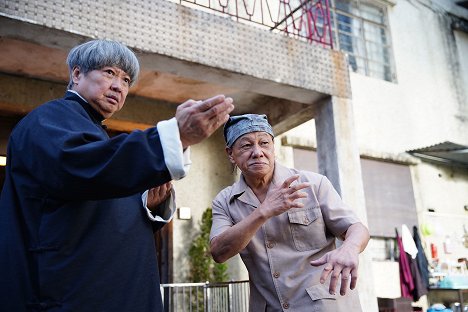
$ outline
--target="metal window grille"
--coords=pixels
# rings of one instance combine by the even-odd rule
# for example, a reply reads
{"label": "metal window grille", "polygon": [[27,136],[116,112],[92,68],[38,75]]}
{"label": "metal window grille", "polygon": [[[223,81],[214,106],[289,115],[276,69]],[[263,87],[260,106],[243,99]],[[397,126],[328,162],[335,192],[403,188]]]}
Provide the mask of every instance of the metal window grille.
{"label": "metal window grille", "polygon": [[392,82],[396,81],[396,76],[393,58],[391,39],[387,15],[386,7],[375,2],[371,2],[359,0],[331,0],[331,18],[333,25],[333,43],[336,48],[348,54],[349,65],[354,72],[381,79]]}

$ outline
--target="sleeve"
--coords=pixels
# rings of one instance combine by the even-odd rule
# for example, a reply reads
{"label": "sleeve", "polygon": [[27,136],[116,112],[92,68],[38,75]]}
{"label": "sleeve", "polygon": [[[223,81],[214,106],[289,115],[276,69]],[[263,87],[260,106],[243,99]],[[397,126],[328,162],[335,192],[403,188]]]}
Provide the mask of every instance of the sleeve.
{"label": "sleeve", "polygon": [[234,223],[228,211],[228,204],[226,198],[222,197],[223,191],[212,201],[212,225],[210,235],[210,241],[215,237],[219,235],[226,230],[234,225]]}
{"label": "sleeve", "polygon": [[186,176],[190,168],[191,163],[190,158],[190,147],[183,151],[182,145],[180,138],[179,130],[176,118],[175,117],[166,121],[162,121],[158,123],[157,127],[160,137],[166,165],[173,180],[178,180]]}
{"label": "sleeve", "polygon": [[339,195],[327,177],[323,176],[318,187],[318,199],[327,228],[332,232],[335,237],[342,237],[343,235],[352,224],[360,222],[353,210],[344,203]]}
{"label": "sleeve", "polygon": [[[71,109],[67,102],[57,101],[48,104],[53,104],[54,108],[47,107],[29,115],[12,137],[11,141],[16,152],[12,165],[12,170],[21,175],[27,174],[32,176],[41,189],[40,192],[45,192],[54,198],[66,200],[96,200],[129,196],[143,191],[170,181],[171,177],[165,162],[159,134],[155,126],[144,131],[134,131],[129,134],[122,134],[109,138],[103,129],[91,121],[84,111],[82,113],[75,108]],[[34,194],[35,190],[31,189],[31,197],[42,193]]]}
{"label": "sleeve", "polygon": [[160,215],[153,215],[152,211],[147,207],[147,202],[148,190],[143,193],[142,196],[142,202],[148,216],[148,217],[151,221],[155,221],[159,222],[168,223],[172,220],[176,211],[175,192],[173,187],[171,190],[171,194],[167,200],[160,204],[161,206],[162,204],[162,214]]}

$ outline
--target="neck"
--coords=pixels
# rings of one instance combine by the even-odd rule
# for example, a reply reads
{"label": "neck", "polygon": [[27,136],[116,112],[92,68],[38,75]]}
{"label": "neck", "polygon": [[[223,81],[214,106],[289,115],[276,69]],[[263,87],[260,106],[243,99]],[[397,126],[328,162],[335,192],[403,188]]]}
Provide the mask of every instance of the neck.
{"label": "neck", "polygon": [[263,202],[265,198],[273,178],[273,171],[270,173],[266,174],[266,175],[259,178],[260,177],[252,177],[244,176],[246,183],[252,190],[261,203]]}

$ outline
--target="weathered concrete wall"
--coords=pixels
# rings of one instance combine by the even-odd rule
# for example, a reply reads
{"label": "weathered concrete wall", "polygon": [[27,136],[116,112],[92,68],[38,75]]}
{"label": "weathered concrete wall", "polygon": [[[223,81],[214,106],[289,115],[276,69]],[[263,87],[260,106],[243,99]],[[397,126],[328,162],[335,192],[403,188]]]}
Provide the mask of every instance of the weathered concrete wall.
{"label": "weathered concrete wall", "polygon": [[[453,1],[399,1],[394,6],[388,6],[389,19],[396,67],[397,82],[392,83],[352,73],[350,77],[351,82],[356,136],[360,152],[367,151],[375,155],[390,153],[396,155],[412,149],[428,146],[448,140],[461,144],[468,144],[468,113],[466,99],[468,92],[468,69],[467,65],[468,45],[468,36],[466,32],[453,30],[451,26],[452,19],[444,9],[451,8],[453,14],[457,12],[466,20],[468,16],[468,11],[454,5]],[[467,214],[464,208],[468,203],[468,178],[466,169],[437,166],[421,162],[411,165],[416,205],[420,224],[431,222],[435,233],[423,239],[428,251],[433,241],[438,245],[439,254],[447,261],[452,261],[466,252],[466,248],[462,247],[462,238],[463,224],[468,227]],[[303,138],[317,132],[314,120],[287,132],[285,136]],[[445,254],[443,244],[448,234],[451,239],[452,247],[452,254]],[[399,285],[394,281],[387,287],[378,288],[379,293],[391,293]],[[427,213],[429,208],[436,209],[436,214]],[[374,263],[374,267],[382,269],[382,265]],[[391,161],[381,156],[382,160]]]}
{"label": "weathered concrete wall", "polygon": [[[428,226],[431,231],[430,235],[423,237],[425,244],[426,242],[428,256],[430,259],[430,244],[432,243],[436,245],[441,262],[446,263],[454,267],[458,258],[466,257],[466,253],[467,247],[464,247],[465,231],[468,231],[468,169],[452,168],[445,166],[438,166],[426,163],[422,163],[413,169],[413,177],[415,186],[415,193],[419,206],[419,221],[421,225]],[[448,239],[450,246],[444,246]],[[430,213],[429,209],[435,211]]]}
{"label": "weathered concrete wall", "polygon": [[[344,201],[351,207],[352,207],[363,224],[367,225],[367,216],[359,154],[356,143],[356,135],[354,129],[354,118],[352,106],[349,100],[333,97],[328,101],[324,101],[321,106],[317,115],[315,123],[317,128],[317,153],[319,173],[326,175],[330,180]],[[376,297],[373,284],[373,275],[371,263],[371,259],[369,251],[365,250],[360,256],[359,276],[364,277],[360,279],[358,284],[359,294],[362,306],[365,311],[377,311],[378,309]]]}
{"label": "weathered concrete wall", "polygon": [[[25,0],[0,2],[0,15],[63,31],[71,34],[94,38],[110,38],[121,41],[143,53],[154,54],[188,62],[184,66],[178,61],[178,67],[166,68],[168,62],[155,62],[142,60],[144,66],[153,66],[153,69],[169,72],[184,71],[184,76],[207,80],[247,90],[255,90],[261,93],[303,101],[311,102],[311,95],[307,90],[344,97],[350,97],[349,77],[346,59],[342,53],[247,25],[235,22],[229,19],[166,1],[147,1],[135,0],[122,2],[115,0],[93,1],[56,1],[32,2]],[[225,79],[215,71],[200,73],[200,68],[192,67],[197,64],[237,74],[238,76]],[[58,41],[38,32],[38,37],[34,39],[50,45],[60,45],[62,40],[67,41],[66,36],[61,36]]]}
{"label": "weathered concrete wall", "polygon": [[173,235],[174,243],[174,282],[188,282],[187,278],[188,268],[188,252],[190,244],[199,231],[199,224],[201,216],[205,209],[211,207],[211,201],[221,189],[232,184],[234,180],[230,164],[225,154],[224,149],[225,144],[223,139],[222,132],[218,130],[214,135],[207,140],[190,148],[192,164],[189,174],[185,178],[174,183],[178,207],[182,206],[191,208],[192,214],[192,220],[180,220],[175,217],[174,224],[174,231]]}
{"label": "weathered concrete wall", "polygon": [[[396,67],[397,83],[391,83],[357,74],[350,73],[357,135],[359,149],[398,154],[407,150],[431,145],[448,140],[461,143],[468,143],[468,113],[466,100],[461,99],[459,87],[467,94],[468,89],[465,78],[468,74],[466,59],[468,52],[468,34],[456,31],[456,40],[450,31],[447,13],[443,13],[414,1],[398,1],[394,7],[389,7],[389,16]],[[288,134],[299,135],[304,132],[315,133],[313,122],[293,130]]]}
{"label": "weathered concrete wall", "polygon": [[[460,75],[455,69],[454,40],[448,41],[451,29],[444,20],[448,18],[446,14],[433,10],[417,2],[398,1],[396,6],[389,10],[389,15],[397,75],[397,83],[389,83],[354,74],[351,77],[359,146],[365,148],[396,153],[449,140],[456,142],[468,142],[468,126],[466,110],[462,110],[457,91]],[[468,51],[458,51],[460,55],[468,55]]]}

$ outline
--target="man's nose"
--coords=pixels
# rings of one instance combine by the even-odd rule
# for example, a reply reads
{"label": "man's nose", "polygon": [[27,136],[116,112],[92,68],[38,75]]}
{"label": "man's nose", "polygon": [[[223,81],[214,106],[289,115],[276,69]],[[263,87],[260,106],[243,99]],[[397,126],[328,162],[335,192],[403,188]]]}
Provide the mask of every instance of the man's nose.
{"label": "man's nose", "polygon": [[124,81],[119,77],[115,77],[113,78],[111,86],[112,90],[120,92],[121,90],[122,92]]}
{"label": "man's nose", "polygon": [[254,143],[252,153],[254,157],[258,157],[262,155],[263,155],[262,151],[259,145],[255,144]]}

